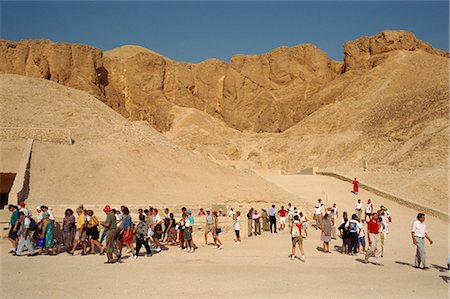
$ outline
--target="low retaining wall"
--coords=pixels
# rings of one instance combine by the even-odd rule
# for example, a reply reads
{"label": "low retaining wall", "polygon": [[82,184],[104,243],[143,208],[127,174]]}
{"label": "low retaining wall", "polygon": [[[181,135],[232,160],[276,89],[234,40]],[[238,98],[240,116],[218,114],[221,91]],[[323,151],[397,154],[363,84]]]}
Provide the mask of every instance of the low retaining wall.
{"label": "low retaining wall", "polygon": [[32,139],[45,142],[50,142],[66,144],[72,144],[71,133],[69,129],[47,128],[41,128],[19,127],[0,127],[0,140],[4,140],[6,141],[10,140],[27,139]]}
{"label": "low retaining wall", "polygon": [[[449,220],[449,216],[448,214],[419,204],[388,193],[371,186],[363,183],[359,183],[359,187],[389,200],[391,200],[405,206],[435,217],[448,222]],[[346,182],[352,183],[353,179],[342,175],[330,172],[316,172],[316,174],[321,175],[333,177]]]}

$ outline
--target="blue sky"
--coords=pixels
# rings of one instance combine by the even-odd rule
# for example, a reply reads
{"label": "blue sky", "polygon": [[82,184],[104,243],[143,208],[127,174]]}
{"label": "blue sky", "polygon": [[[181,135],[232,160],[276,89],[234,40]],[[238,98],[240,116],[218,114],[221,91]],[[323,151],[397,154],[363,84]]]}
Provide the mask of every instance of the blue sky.
{"label": "blue sky", "polygon": [[418,38],[430,43],[435,47],[448,51],[449,39],[449,5],[447,1],[373,1],[335,1],[295,1],[283,2],[253,1],[242,2],[238,1],[187,1],[183,2],[169,1],[139,1],[135,2],[117,1],[48,1],[1,1],[1,38],[17,41],[30,38],[45,38],[55,41],[71,42],[87,44],[106,50],[126,44],[134,44],[143,46],[178,61],[198,62],[210,58],[216,58],[228,61],[233,54],[260,54],[280,46],[293,46],[304,43],[313,43],[335,60],[343,60],[343,43],[365,35],[372,35],[386,29],[405,29],[414,32]]}

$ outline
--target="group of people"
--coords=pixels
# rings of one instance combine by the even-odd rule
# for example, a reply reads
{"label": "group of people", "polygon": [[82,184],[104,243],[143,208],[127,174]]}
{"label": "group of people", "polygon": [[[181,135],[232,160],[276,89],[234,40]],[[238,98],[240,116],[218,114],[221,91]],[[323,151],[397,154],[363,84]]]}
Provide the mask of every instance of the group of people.
{"label": "group of people", "polygon": [[[138,221],[134,224],[128,207],[112,208],[107,204],[103,210],[106,215],[105,221],[100,221],[93,211],[80,205],[76,210],[76,216],[70,208],[66,210],[61,226],[55,221],[55,217],[51,209],[44,205],[36,207],[36,217],[32,216],[31,212],[25,207],[25,203],[21,202],[19,206],[8,205],[11,214],[8,238],[12,245],[10,253],[20,256],[26,246],[29,256],[39,255],[45,252],[50,255],[56,255],[64,250],[72,256],[77,249],[81,248],[81,255],[96,254],[107,255],[107,263],[114,263],[121,260],[123,247],[127,247],[132,259],[138,258],[142,246],[146,251],[146,256],[152,256],[152,252],[161,252],[161,245],[178,246],[178,250],[194,252],[197,247],[193,239],[194,218],[191,211],[183,207],[181,211],[181,218],[177,220],[167,207],[161,217],[157,208],[138,209]],[[386,207],[382,206],[375,212],[371,199],[367,201],[364,210],[360,199],[355,203],[354,212],[350,218],[345,211],[340,222],[336,202],[327,208],[320,198],[314,208],[315,229],[320,230],[324,253],[330,253],[330,241],[337,238],[337,230],[342,240],[342,253],[352,255],[365,254],[364,263],[374,256],[376,265],[381,265],[381,258],[384,254],[384,243],[389,233],[389,224],[392,220],[391,214]],[[275,204],[267,210],[261,208],[261,213],[252,207],[247,213],[248,227],[248,237],[261,235],[261,231],[269,231],[275,233],[286,229],[287,223],[292,243],[292,259],[296,258],[295,251],[298,246],[301,261],[305,261],[303,246],[303,239],[307,237],[308,220],[305,215],[289,203],[286,210],[283,205],[277,212]],[[223,245],[219,237],[222,231],[219,219],[223,212],[200,209],[198,216],[204,217],[204,245],[222,249]],[[412,228],[413,243],[417,246],[416,267],[427,268],[424,239],[432,242],[426,231],[424,214],[419,214]],[[234,243],[241,244],[241,212],[231,208],[228,214],[232,219],[232,224],[235,234]],[[208,235],[211,234],[213,243],[208,243]],[[370,248],[366,251],[366,236]],[[277,228],[277,215],[279,220],[279,225]]]}

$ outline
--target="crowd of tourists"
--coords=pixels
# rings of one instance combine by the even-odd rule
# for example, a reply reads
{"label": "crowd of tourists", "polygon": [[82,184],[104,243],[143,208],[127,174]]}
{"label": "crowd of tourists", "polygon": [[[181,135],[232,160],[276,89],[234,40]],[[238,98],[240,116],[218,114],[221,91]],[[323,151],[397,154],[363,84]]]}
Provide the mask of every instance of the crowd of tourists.
{"label": "crowd of tourists", "polygon": [[[45,254],[54,256],[64,251],[73,256],[78,249],[82,255],[94,254],[107,255],[107,263],[114,263],[122,259],[122,253],[125,247],[131,259],[137,259],[143,246],[147,257],[171,246],[175,246],[178,250],[193,253],[198,248],[193,239],[193,230],[195,219],[192,212],[183,207],[180,212],[181,216],[177,220],[167,207],[161,214],[157,208],[137,209],[137,221],[133,222],[128,207],[112,208],[107,204],[102,211],[107,215],[105,221],[101,221],[94,211],[80,205],[74,213],[72,209],[67,209],[61,224],[55,221],[55,216],[51,209],[44,205],[36,207],[36,213],[32,214],[22,201],[19,206],[8,205],[11,214],[8,238],[12,245],[10,253],[20,257],[26,247],[29,256]],[[384,255],[384,243],[389,234],[389,225],[392,220],[391,214],[386,207],[382,206],[376,211],[370,198],[365,205],[358,198],[351,216],[343,211],[341,220],[336,202],[328,207],[318,198],[313,217],[315,229],[321,231],[322,252],[331,254],[330,241],[338,237],[342,239],[342,246],[335,246],[341,253],[350,255],[365,254],[364,263],[375,256],[375,265],[382,265],[381,259]],[[282,206],[278,209],[273,204],[268,210],[251,208],[247,213],[248,238],[258,236],[265,232],[276,233],[287,230],[291,238],[292,246],[291,259],[305,261],[305,255],[303,247],[303,240],[308,237],[308,218],[290,203],[286,207]],[[224,215],[222,210],[214,211],[201,208],[196,217],[204,221],[203,247],[209,246],[220,249],[225,248],[220,238],[223,228],[220,223],[220,218],[227,216],[231,218],[235,236],[234,241],[238,246],[241,242],[241,212],[230,208],[228,215]],[[427,268],[424,239],[432,242],[426,231],[425,214],[419,214],[412,227],[412,239],[417,248],[416,267]],[[208,243],[209,234],[212,238],[212,243]],[[299,258],[295,253],[297,247],[299,251]],[[366,239],[369,245],[366,250]]]}

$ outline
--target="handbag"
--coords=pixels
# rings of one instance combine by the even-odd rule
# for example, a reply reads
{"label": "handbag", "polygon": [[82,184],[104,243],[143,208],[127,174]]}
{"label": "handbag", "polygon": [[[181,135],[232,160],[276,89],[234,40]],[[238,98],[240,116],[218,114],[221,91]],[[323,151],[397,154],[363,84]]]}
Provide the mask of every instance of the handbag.
{"label": "handbag", "polygon": [[221,228],[219,227],[218,226],[215,230],[216,234],[218,234],[222,232]]}
{"label": "handbag", "polygon": [[42,237],[38,238],[38,240],[36,244],[36,247],[41,247],[42,249],[45,245],[45,240],[46,242],[45,238],[40,238]]}

